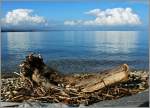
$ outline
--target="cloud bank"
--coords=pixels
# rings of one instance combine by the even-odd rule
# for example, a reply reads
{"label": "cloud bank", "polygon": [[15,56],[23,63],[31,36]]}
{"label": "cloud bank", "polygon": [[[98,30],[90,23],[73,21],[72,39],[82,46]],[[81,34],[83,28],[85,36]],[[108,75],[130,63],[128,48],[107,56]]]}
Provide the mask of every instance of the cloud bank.
{"label": "cloud bank", "polygon": [[110,9],[103,10],[99,9],[94,9],[84,13],[90,15],[91,15],[97,18],[93,19],[93,20],[67,20],[63,23],[66,25],[113,25],[111,26],[118,25],[137,25],[141,24],[141,22],[139,17],[136,13],[135,14],[131,8],[114,8]]}
{"label": "cloud bank", "polygon": [[14,9],[16,10],[9,11],[6,15],[1,21],[2,21],[2,25],[11,26],[36,26],[41,25],[39,26],[44,25],[45,25],[47,24],[45,19],[44,18],[44,17],[39,16],[33,13],[34,11],[31,9]]}

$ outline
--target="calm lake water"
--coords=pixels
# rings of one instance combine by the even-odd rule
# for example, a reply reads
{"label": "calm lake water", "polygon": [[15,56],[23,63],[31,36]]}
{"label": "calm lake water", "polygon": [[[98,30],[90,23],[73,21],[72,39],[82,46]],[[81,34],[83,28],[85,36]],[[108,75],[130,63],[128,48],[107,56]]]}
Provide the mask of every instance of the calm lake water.
{"label": "calm lake water", "polygon": [[129,64],[132,69],[148,69],[148,61],[149,57],[148,44],[148,31],[50,31],[48,32],[3,32],[1,37],[2,43],[2,72],[13,72],[18,70],[18,65],[24,58],[28,53],[33,52],[40,53],[43,57],[45,62],[50,66],[56,68],[63,73],[82,72],[91,72],[99,70],[103,70],[125,63]]}

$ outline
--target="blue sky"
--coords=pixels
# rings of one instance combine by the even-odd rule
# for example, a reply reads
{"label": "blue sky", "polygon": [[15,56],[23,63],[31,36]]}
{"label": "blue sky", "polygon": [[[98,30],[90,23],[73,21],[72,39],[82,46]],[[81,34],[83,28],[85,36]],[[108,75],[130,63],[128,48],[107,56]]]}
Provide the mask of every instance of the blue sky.
{"label": "blue sky", "polygon": [[90,2],[92,1],[84,2],[47,2],[49,1],[41,2],[43,1],[35,2],[3,2],[2,5],[2,18],[4,18],[7,13],[13,10],[18,9],[29,9],[33,10],[36,15],[44,17],[44,19],[45,19],[52,23],[61,24],[66,20],[80,20],[84,21],[85,20],[93,20],[95,16],[91,16],[84,13],[94,9],[99,9],[103,10],[117,8],[131,8],[135,14],[137,14],[141,21],[142,22],[141,25],[145,25],[144,26],[148,24],[148,4],[144,2],[136,2],[136,0],[133,1],[135,2],[122,2],[118,0],[118,2],[116,1],[111,0],[109,1],[100,1]]}

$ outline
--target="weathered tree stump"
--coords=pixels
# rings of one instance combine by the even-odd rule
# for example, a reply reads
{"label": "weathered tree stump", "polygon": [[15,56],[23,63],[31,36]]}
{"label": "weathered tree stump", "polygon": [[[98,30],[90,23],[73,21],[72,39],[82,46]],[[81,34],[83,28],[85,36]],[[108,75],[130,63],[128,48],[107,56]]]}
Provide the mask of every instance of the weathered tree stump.
{"label": "weathered tree stump", "polygon": [[30,80],[33,84],[33,86],[40,85],[38,86],[43,86],[48,89],[49,88],[53,87],[51,86],[56,86],[61,83],[62,83],[62,78],[59,74],[59,72],[54,69],[49,67],[43,62],[43,58],[39,55],[30,54],[27,56],[26,57],[25,61],[23,61],[20,65],[20,72],[22,79],[26,79]]}

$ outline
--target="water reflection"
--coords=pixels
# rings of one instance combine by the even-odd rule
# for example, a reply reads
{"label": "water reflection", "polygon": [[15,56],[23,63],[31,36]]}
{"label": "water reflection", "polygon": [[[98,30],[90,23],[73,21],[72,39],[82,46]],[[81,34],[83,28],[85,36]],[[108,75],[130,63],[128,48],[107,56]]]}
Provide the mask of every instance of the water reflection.
{"label": "water reflection", "polygon": [[[42,32],[16,32],[10,33],[12,32],[7,33],[8,48],[11,49],[8,51],[15,50],[19,50],[17,51],[23,50],[27,51],[35,47],[35,50],[38,46],[39,50],[41,48],[51,47],[59,48],[57,49],[64,47],[67,49],[67,47],[71,47],[80,49],[87,49],[87,48],[92,51],[98,51],[110,53],[114,53],[121,52],[128,53],[137,48],[136,43],[138,39],[138,32],[134,31],[127,31],[129,32],[123,31],[97,31],[93,32],[89,31],[88,32],[78,31],[73,31],[67,32],[69,31],[64,31],[64,32],[60,34],[58,33],[54,33],[46,32],[48,33]],[[76,50],[78,49],[73,49]]]}
{"label": "water reflection", "polygon": [[64,31],[64,36],[66,36],[66,39],[70,39],[70,44],[74,45],[78,45],[83,46],[90,48],[90,50],[94,51],[100,51],[110,53],[114,53],[121,52],[128,53],[135,49],[137,47],[136,43],[137,43],[139,36],[137,31],[93,31],[95,32],[91,31],[86,32],[80,31],[72,31],[70,32],[66,31],[65,33]]}
{"label": "water reflection", "polygon": [[[147,61],[148,55],[148,36],[146,33],[137,31],[52,31],[48,32],[14,32],[2,33],[2,70],[14,67],[14,69],[23,58],[24,56],[30,52],[35,52],[40,53],[44,56],[45,60],[59,59],[57,60],[63,59],[67,59],[74,60],[72,59],[80,60],[85,59],[90,62],[90,60],[99,60],[99,62],[103,62],[102,60],[108,61],[113,60],[105,65],[108,65],[117,63],[121,63],[120,62],[116,62],[116,60],[124,61],[123,60],[127,62],[130,61],[145,61],[143,62],[132,62],[133,67],[134,66],[138,66],[142,64],[144,64],[142,66],[148,63]],[[83,67],[90,66],[90,68],[97,68],[95,64],[91,65],[87,65]],[[80,64],[74,62],[73,66],[74,65],[78,65]],[[71,69],[75,71],[76,71],[77,68]],[[98,69],[100,66],[99,64]],[[11,65],[8,64],[11,63]]]}
{"label": "water reflection", "polygon": [[[106,52],[114,53],[121,52],[128,53],[132,51],[137,47],[135,43],[137,42],[138,38],[138,32],[134,31],[127,31],[129,32],[124,31],[120,31],[118,32],[114,31],[110,31],[108,32],[95,32],[95,42],[94,42],[97,47],[95,47],[95,50],[100,50]],[[99,45],[100,46],[101,46],[100,48],[102,49],[97,49]]]}
{"label": "water reflection", "polygon": [[[28,50],[32,47],[34,47],[36,46],[32,44],[36,41],[37,43],[41,41],[39,40],[41,39],[37,38],[32,37],[32,33],[30,32],[8,32],[7,35],[8,39],[7,39],[9,51],[15,50],[16,51],[20,51],[24,50],[24,51]],[[41,34],[34,32],[34,35],[38,35],[37,36]],[[34,40],[32,39],[34,38]]]}
{"label": "water reflection", "polygon": [[8,38],[7,42],[8,40],[8,48],[12,50],[15,49],[26,49],[25,41],[26,42],[27,41],[29,41],[29,36],[28,38],[29,33],[28,32],[24,33],[18,32],[20,33],[17,33],[13,32],[15,33],[8,32],[7,34]]}

